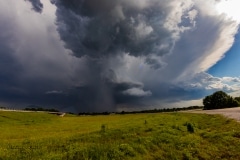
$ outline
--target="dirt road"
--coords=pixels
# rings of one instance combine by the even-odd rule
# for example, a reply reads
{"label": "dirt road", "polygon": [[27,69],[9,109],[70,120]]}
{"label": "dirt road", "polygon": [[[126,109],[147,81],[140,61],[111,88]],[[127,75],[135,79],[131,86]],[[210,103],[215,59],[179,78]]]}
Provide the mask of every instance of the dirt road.
{"label": "dirt road", "polygon": [[240,122],[240,107],[235,107],[237,108],[228,108],[224,109],[208,110],[194,110],[184,111],[182,112],[197,113],[213,114],[220,114],[225,116],[229,118],[235,119]]}

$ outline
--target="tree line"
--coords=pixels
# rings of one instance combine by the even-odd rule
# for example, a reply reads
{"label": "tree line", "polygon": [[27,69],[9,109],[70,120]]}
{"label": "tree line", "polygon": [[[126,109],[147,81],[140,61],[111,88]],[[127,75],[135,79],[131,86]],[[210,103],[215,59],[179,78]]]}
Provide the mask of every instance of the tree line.
{"label": "tree line", "polygon": [[129,111],[113,112],[81,112],[77,115],[103,115],[118,114],[130,114],[145,113],[154,113],[169,112],[181,111],[186,110],[201,109],[203,109],[203,106],[188,106],[190,107],[176,108],[169,108],[155,109],[149,110],[133,111]]}
{"label": "tree line", "polygon": [[40,111],[53,112],[59,112],[59,110],[51,108],[52,109],[45,108],[38,106],[32,105],[30,105],[25,108],[24,109],[24,110],[29,111]]}

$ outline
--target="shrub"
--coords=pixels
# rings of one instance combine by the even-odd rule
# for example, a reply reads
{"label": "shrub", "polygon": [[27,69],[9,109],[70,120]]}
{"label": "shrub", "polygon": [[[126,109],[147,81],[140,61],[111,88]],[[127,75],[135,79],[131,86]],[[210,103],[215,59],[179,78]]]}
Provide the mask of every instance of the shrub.
{"label": "shrub", "polygon": [[188,122],[183,125],[187,127],[187,131],[190,133],[194,133],[195,132],[194,127],[195,126],[191,123]]}
{"label": "shrub", "polygon": [[106,129],[107,129],[107,125],[103,124],[101,126],[101,132],[104,133],[105,133]]}

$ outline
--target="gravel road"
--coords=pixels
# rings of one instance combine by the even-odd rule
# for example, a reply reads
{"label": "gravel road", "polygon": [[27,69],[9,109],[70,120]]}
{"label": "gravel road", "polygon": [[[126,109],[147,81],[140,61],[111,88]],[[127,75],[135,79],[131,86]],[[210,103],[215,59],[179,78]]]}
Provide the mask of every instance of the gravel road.
{"label": "gravel road", "polygon": [[220,114],[225,116],[229,118],[235,119],[240,122],[240,107],[237,107],[233,108],[220,109],[212,110],[194,110],[184,111],[182,112],[197,113],[213,114]]}

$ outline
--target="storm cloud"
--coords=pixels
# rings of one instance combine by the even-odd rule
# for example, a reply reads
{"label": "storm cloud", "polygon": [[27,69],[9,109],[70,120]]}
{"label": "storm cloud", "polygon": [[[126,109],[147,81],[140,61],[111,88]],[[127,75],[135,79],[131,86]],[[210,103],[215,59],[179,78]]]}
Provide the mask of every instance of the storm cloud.
{"label": "storm cloud", "polygon": [[32,9],[37,12],[41,13],[43,8],[43,5],[40,0],[26,0],[24,1],[29,1],[32,5]]}
{"label": "storm cloud", "polygon": [[115,111],[123,108],[136,109],[167,106],[171,107],[168,103],[200,99],[205,95],[219,89],[230,92],[235,91],[238,87],[239,77],[229,77],[221,78],[211,76],[205,72],[221,59],[234,42],[234,36],[237,32],[239,23],[230,19],[214,10],[215,5],[221,1],[206,2],[202,0],[140,0],[100,0],[54,0],[48,1],[32,0],[16,2],[12,0],[6,1],[0,0],[0,49],[0,67],[0,99],[2,103],[6,103],[23,106],[29,104],[43,105],[47,107],[53,107],[63,110],[68,110],[76,112],[83,111]]}
{"label": "storm cloud", "polygon": [[[195,10],[192,7],[193,4],[189,1],[181,3],[176,1],[169,3],[166,1],[145,0],[140,2],[136,1],[115,0],[117,1],[104,0],[100,2],[93,0],[86,1],[82,0],[78,1],[72,0],[68,1],[62,0],[51,1],[57,6],[57,11],[56,11],[58,31],[62,40],[65,42],[65,46],[72,51],[74,55],[78,57],[87,56],[94,58],[98,58],[121,54],[128,54],[137,57],[143,57],[147,59],[145,62],[152,65],[159,63],[158,58],[162,56],[170,53],[175,43],[179,38],[179,34],[193,26],[193,18],[188,17],[186,16]],[[182,21],[181,17],[185,17],[185,23],[181,23]],[[169,17],[170,14],[174,14],[178,17]],[[176,10],[177,5],[181,6],[180,10]],[[161,65],[154,65],[160,67]]]}
{"label": "storm cloud", "polygon": [[[86,80],[85,84],[88,86],[94,85],[95,90],[91,91],[95,93],[105,91],[101,95],[100,99],[106,99],[110,98],[114,103],[136,101],[144,97],[151,97],[152,92],[144,88],[144,85],[140,86],[136,86],[126,85],[126,89],[120,92],[115,89],[122,83],[141,83],[138,79],[134,80],[130,79],[130,82],[125,79],[120,80],[119,74],[115,72],[116,68],[122,68],[121,64],[112,66],[108,64],[115,59],[124,59],[120,57],[126,55],[143,59],[144,65],[154,70],[159,70],[167,64],[160,58],[171,53],[173,48],[181,33],[191,29],[194,25],[194,19],[198,12],[192,7],[193,3],[190,1],[180,3],[176,1],[169,3],[166,1],[157,1],[153,0],[147,1],[126,1],[122,0],[112,1],[105,0],[100,2],[94,0],[86,1],[65,1],[57,0],[51,2],[57,6],[56,19],[57,29],[61,38],[65,44],[66,48],[71,50],[73,55],[80,58],[85,57],[93,61],[88,68],[91,75]],[[106,77],[105,73],[110,71],[116,75],[111,81],[112,85],[105,81]],[[178,4],[181,8],[176,10]],[[185,17],[183,23],[181,17]],[[104,103],[98,101],[98,105]],[[170,17],[172,13],[175,17]],[[107,98],[103,97],[107,94]],[[195,12],[195,15],[190,13]],[[103,105],[108,107],[108,104]],[[111,95],[114,95],[112,99]]]}

